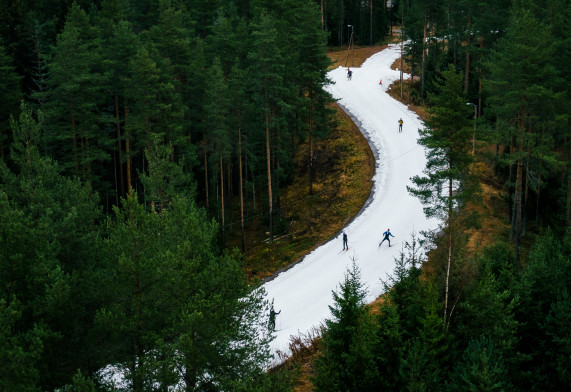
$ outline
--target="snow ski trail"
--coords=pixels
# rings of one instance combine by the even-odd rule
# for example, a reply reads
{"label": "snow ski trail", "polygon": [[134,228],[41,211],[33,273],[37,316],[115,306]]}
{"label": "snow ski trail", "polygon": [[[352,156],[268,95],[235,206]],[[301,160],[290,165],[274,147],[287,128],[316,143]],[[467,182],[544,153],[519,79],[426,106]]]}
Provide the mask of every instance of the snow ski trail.
{"label": "snow ski trail", "polygon": [[[345,228],[357,242],[351,246],[351,252],[339,252],[340,240],[335,237],[309,254],[299,263],[264,284],[268,300],[273,301],[276,309],[281,309],[281,318],[289,325],[287,329],[276,332],[271,348],[274,354],[279,351],[290,355],[289,342],[291,334],[306,334],[315,327],[319,327],[331,314],[329,308],[333,303],[332,291],[337,291],[348,268],[354,259],[360,269],[362,282],[368,293],[365,301],[371,302],[382,293],[381,279],[394,270],[394,259],[400,254],[401,246],[379,249],[378,244],[387,228],[404,242],[410,238],[411,233],[436,228],[437,221],[425,218],[420,201],[409,194],[405,186],[412,185],[410,178],[416,175],[421,175],[426,163],[425,150],[417,144],[418,130],[422,125],[420,119],[404,105],[390,97],[385,89],[400,78],[399,71],[389,68],[400,55],[400,45],[395,44],[372,56],[360,67],[354,68],[351,82],[346,79],[346,68],[338,67],[327,74],[334,83],[325,87],[345,110],[360,123],[360,129],[367,139],[377,158],[371,199],[367,207]],[[398,122],[401,117],[404,123],[402,132],[398,132]],[[383,84],[379,85],[381,77]]]}

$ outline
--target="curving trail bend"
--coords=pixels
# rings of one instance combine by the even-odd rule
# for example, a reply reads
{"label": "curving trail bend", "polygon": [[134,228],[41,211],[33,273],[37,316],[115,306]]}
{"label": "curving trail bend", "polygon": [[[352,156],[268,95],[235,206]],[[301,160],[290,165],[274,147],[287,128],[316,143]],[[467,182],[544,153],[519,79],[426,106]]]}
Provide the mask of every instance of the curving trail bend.
{"label": "curving trail bend", "polygon": [[[391,64],[400,56],[400,45],[393,45],[369,58],[360,68],[353,68],[352,80],[347,80],[346,68],[340,67],[329,72],[329,78],[335,82],[326,88],[355,121],[369,141],[376,159],[376,165],[372,193],[367,205],[361,212],[345,229],[348,235],[349,250],[342,253],[342,239],[340,235],[307,255],[301,262],[264,284],[268,299],[274,301],[276,311],[281,311],[276,320],[276,337],[272,344],[272,352],[280,351],[289,355],[289,336],[309,331],[331,317],[329,306],[333,304],[332,291],[337,290],[354,258],[361,271],[361,278],[368,292],[366,301],[371,302],[383,293],[381,280],[394,270],[395,261],[405,242],[411,239],[411,233],[436,228],[437,221],[425,218],[420,201],[408,193],[406,187],[411,184],[411,177],[421,174],[425,167],[426,161],[424,148],[417,144],[418,129],[422,127],[422,121],[404,105],[390,97],[386,90],[391,83],[399,79],[399,71],[390,69]],[[386,241],[379,249],[380,236],[388,227],[393,234],[390,249]],[[403,119],[403,131],[399,134],[397,121]]]}

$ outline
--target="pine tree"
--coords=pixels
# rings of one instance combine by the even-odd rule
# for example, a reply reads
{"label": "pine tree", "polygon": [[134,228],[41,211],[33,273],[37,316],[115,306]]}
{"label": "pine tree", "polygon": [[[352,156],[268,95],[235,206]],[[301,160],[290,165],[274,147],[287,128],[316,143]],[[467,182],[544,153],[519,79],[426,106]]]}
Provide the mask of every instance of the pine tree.
{"label": "pine tree", "polygon": [[78,5],[73,5],[69,11],[63,31],[59,35],[52,57],[48,64],[49,77],[47,81],[49,90],[45,108],[46,121],[51,134],[47,134],[52,156],[61,163],[68,173],[79,176],[90,182],[99,181],[100,174],[99,165],[109,159],[109,147],[113,140],[106,137],[103,130],[109,119],[98,110],[104,99],[104,76],[102,72],[100,43],[96,36],[96,31],[91,25],[85,12]]}
{"label": "pine tree", "polygon": [[473,160],[469,153],[470,147],[469,109],[466,105],[462,93],[462,77],[456,71],[454,66],[450,65],[447,71],[443,73],[442,80],[438,82],[437,89],[438,95],[430,95],[433,105],[429,110],[430,116],[426,123],[426,128],[420,131],[419,143],[428,149],[427,156],[428,161],[424,171],[425,177],[415,176],[412,180],[416,187],[407,187],[410,193],[421,199],[426,217],[438,217],[444,220],[448,234],[448,257],[446,271],[444,315],[444,323],[447,324],[449,311],[448,302],[450,269],[452,261],[452,231],[457,209],[465,203],[470,197],[474,197],[475,191],[469,171],[469,163]]}
{"label": "pine tree", "polygon": [[[13,140],[9,161],[10,165],[0,161],[0,194],[2,194],[0,252],[0,297],[10,333],[7,343],[15,349],[19,346],[22,350],[19,354],[15,352],[9,355],[14,360],[9,378],[26,374],[30,377],[28,386],[36,385],[46,389],[54,388],[66,382],[78,368],[86,368],[89,362],[96,363],[96,356],[89,346],[88,337],[92,315],[88,310],[95,306],[94,299],[85,294],[92,289],[91,272],[97,265],[93,240],[96,223],[100,218],[97,198],[89,187],[78,181],[62,177],[56,163],[40,154],[39,144],[42,136],[42,123],[35,120],[31,110],[23,104],[18,120],[12,120]],[[20,362],[25,358],[27,363]],[[24,365],[28,370],[19,367]]]}
{"label": "pine tree", "polygon": [[6,157],[7,146],[10,146],[9,129],[9,119],[11,114],[15,116],[20,104],[21,93],[20,82],[20,78],[17,74],[10,58],[7,54],[4,46],[0,44],[0,159],[4,160]]}
{"label": "pine tree", "polygon": [[[515,229],[516,255],[517,265],[520,266],[520,252],[522,232],[524,169],[527,153],[534,148],[530,142],[530,133],[542,122],[555,115],[549,108],[559,97],[552,87],[558,83],[557,73],[551,63],[551,57],[553,53],[553,41],[548,29],[535,18],[531,11],[523,7],[515,7],[506,35],[499,44],[498,50],[494,52],[487,64],[490,74],[487,84],[490,95],[487,101],[493,113],[506,123],[512,123],[515,127],[506,127],[505,131],[514,133],[506,137],[506,141],[513,137],[514,148],[508,152],[510,161],[516,162],[515,189],[513,199],[514,217],[512,221]],[[529,60],[524,64],[520,60],[524,57]]]}
{"label": "pine tree", "polygon": [[253,92],[253,98],[256,103],[261,119],[257,126],[262,128],[265,141],[265,151],[267,179],[269,225],[270,245],[273,241],[273,219],[274,211],[273,207],[272,164],[272,150],[273,140],[269,137],[277,131],[281,121],[280,114],[280,109],[286,104],[283,99],[284,95],[283,75],[285,70],[283,58],[277,40],[277,31],[272,17],[261,9],[253,23],[253,30],[252,34],[253,40],[252,48],[248,55],[250,66],[249,74],[251,78],[251,84]]}
{"label": "pine tree", "polygon": [[165,388],[182,383],[188,388],[206,388],[216,384],[224,389],[242,379],[246,380],[258,374],[262,365],[268,358],[269,334],[259,334],[263,329],[264,312],[263,291],[251,291],[235,258],[227,254],[218,255],[215,247],[218,229],[216,223],[207,221],[205,213],[187,198],[177,198],[162,212],[145,211],[133,195],[123,202],[123,207],[115,210],[117,215],[101,245],[109,264],[109,278],[106,283],[110,303],[99,312],[98,325],[101,333],[105,332],[113,354],[109,362],[118,361],[127,367],[132,390],[142,390],[151,382]]}
{"label": "pine tree", "polygon": [[[225,244],[225,196],[229,197],[225,191],[224,176],[224,163],[229,161],[231,153],[231,143],[229,118],[230,106],[230,99],[227,81],[222,69],[222,65],[220,59],[216,57],[207,75],[211,88],[206,92],[204,105],[205,115],[205,128],[208,135],[208,139],[211,140],[211,147],[214,153],[212,158],[214,170],[210,172],[218,173],[218,186],[220,198],[220,219],[222,231],[222,244]],[[229,176],[228,171],[225,175]]]}

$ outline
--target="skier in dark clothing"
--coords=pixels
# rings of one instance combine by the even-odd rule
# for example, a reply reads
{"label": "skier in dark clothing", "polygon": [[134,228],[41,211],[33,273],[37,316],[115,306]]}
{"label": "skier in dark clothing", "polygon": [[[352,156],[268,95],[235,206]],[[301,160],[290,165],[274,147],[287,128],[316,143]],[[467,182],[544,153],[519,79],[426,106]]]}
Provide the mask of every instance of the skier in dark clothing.
{"label": "skier in dark clothing", "polygon": [[382,240],[379,244],[379,248],[380,247],[382,243],[386,240],[387,240],[389,244],[389,248],[391,246],[390,241],[389,235],[390,236],[394,237],[390,231],[390,229],[387,229],[387,231],[383,233],[384,238]]}
{"label": "skier in dark clothing", "polygon": [[398,122],[399,124],[399,132],[402,132],[403,121],[401,117]]}
{"label": "skier in dark clothing", "polygon": [[281,309],[279,312],[275,312],[273,305],[272,307],[269,314],[269,327],[270,331],[275,331],[275,325],[276,315],[280,314],[281,313]]}
{"label": "skier in dark clothing", "polygon": [[348,250],[348,239],[347,235],[344,230],[343,233],[343,250]]}
{"label": "skier in dark clothing", "polygon": [[350,80],[351,80],[352,76],[352,72],[348,67],[347,72],[347,79]]}

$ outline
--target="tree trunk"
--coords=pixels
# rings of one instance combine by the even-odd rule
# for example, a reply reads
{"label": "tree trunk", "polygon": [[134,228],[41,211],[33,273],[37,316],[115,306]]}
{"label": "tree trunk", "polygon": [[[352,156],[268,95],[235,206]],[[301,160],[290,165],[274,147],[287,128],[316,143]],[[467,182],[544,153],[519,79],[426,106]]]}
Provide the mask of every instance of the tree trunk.
{"label": "tree trunk", "polygon": [[79,161],[77,149],[77,144],[76,123],[74,113],[73,97],[70,95],[69,107],[71,120],[71,129],[73,137],[72,138],[72,151],[75,171],[75,175],[79,177]]}
{"label": "tree trunk", "polygon": [[453,196],[452,187],[453,184],[452,179],[449,179],[449,191],[448,220],[449,242],[449,247],[447,263],[447,267],[445,285],[445,294],[444,315],[443,320],[445,327],[449,321],[447,319],[448,304],[449,292],[449,280],[451,264],[452,246],[452,210],[453,206],[452,199]]}
{"label": "tree trunk", "polygon": [[465,93],[466,97],[468,95],[469,85],[470,59],[470,50],[471,40],[472,36],[470,31],[471,21],[471,14],[469,14],[468,17],[468,23],[467,27],[468,37],[466,51],[466,62],[465,83]]}
{"label": "tree trunk", "polygon": [[209,207],[209,192],[208,171],[208,163],[206,147],[206,137],[204,132],[203,137],[203,153],[204,167],[205,183],[205,187],[206,209],[208,215]]}
{"label": "tree trunk", "polygon": [[[478,69],[479,78],[478,85],[479,83],[478,92],[478,118],[482,117],[481,116],[482,100],[482,69],[480,66]],[[483,35],[480,39],[480,53],[483,53],[484,39]],[[480,60],[481,62],[481,58],[480,56]]]}
{"label": "tree trunk", "polygon": [[567,190],[566,209],[566,227],[569,228],[571,221],[571,170],[568,169],[567,172],[568,172],[567,177]]}
{"label": "tree trunk", "polygon": [[523,215],[523,219],[522,236],[525,236],[527,228],[527,212],[528,208],[529,186],[529,173],[530,155],[528,150],[528,158],[525,165],[525,184],[524,193],[523,212],[522,210]]}
{"label": "tree trunk", "polygon": [[272,244],[273,242],[273,217],[272,192],[271,169],[270,149],[269,122],[269,116],[268,109],[266,106],[266,112],[265,116],[266,124],[266,152],[267,168],[268,190],[269,212],[269,243]]}
{"label": "tree trunk", "polygon": [[[313,103],[310,101],[309,116],[308,138],[309,142],[309,195],[313,195],[312,189],[313,179],[313,145],[312,130],[313,126],[312,117]],[[311,95],[309,99],[314,99]],[[312,92],[309,94],[312,95]]]}
{"label": "tree trunk", "polygon": [[518,156],[516,177],[515,204],[515,223],[514,221],[516,236],[516,264],[519,271],[520,267],[520,254],[522,221],[522,199],[523,177],[523,156],[524,122],[525,114],[522,108],[522,112],[518,120],[519,135],[518,148]]}
{"label": "tree trunk", "polygon": [[567,161],[566,159],[567,165],[567,185],[566,206],[566,228],[569,228],[571,224],[571,143],[569,143],[566,137],[565,142],[567,145]]}
{"label": "tree trunk", "polygon": [[245,238],[244,215],[244,208],[243,185],[242,162],[241,137],[241,131],[242,130],[238,129],[238,149],[239,157],[238,155],[239,167],[239,182],[240,204],[241,231],[241,250],[244,255],[245,252]]}
{"label": "tree trunk", "polygon": [[5,157],[4,148],[2,140],[3,140],[2,127],[0,122],[0,159],[3,161],[5,161]]}
{"label": "tree trunk", "polygon": [[403,95],[403,71],[404,73],[403,64],[403,55],[404,35],[403,37],[404,31],[404,8],[401,3],[401,48],[400,69],[400,97],[402,101]]}
{"label": "tree trunk", "polygon": [[[143,320],[142,297],[142,291],[139,268],[139,260],[138,255],[135,255],[135,279],[136,301],[136,328],[137,330],[135,340],[135,349],[137,357],[136,361],[139,365],[143,363],[145,352],[143,342]],[[140,370],[140,366],[138,366],[134,373],[133,386],[133,392],[143,392],[143,384],[142,373]]]}
{"label": "tree trunk", "polygon": [[425,74],[426,50],[425,47],[426,43],[427,25],[426,16],[426,12],[425,10],[424,20],[423,33],[422,54],[422,65],[421,86],[421,97],[424,97]]}
{"label": "tree trunk", "polygon": [[132,190],[131,165],[130,142],[130,135],[129,130],[127,126],[128,116],[128,108],[125,96],[124,99],[124,117],[125,139],[125,143],[126,165],[127,189],[127,193],[131,194]]}
{"label": "tree trunk", "polygon": [[118,162],[119,160],[119,179],[121,196],[125,195],[124,194],[124,182],[123,169],[122,154],[121,131],[119,112],[119,99],[118,94],[115,94],[115,110],[117,134]]}
{"label": "tree trunk", "polygon": [[322,30],[325,30],[324,17],[324,1],[326,0],[321,0],[321,18]]}
{"label": "tree trunk", "polygon": [[234,195],[232,187],[232,175],[231,164],[230,160],[228,160],[227,165],[227,173],[226,180],[227,184],[226,191],[226,203],[228,203],[227,210],[228,208],[228,222],[230,231],[232,231],[232,199]]}
{"label": "tree trunk", "polygon": [[370,6],[370,45],[373,45],[373,0],[369,0]]}
{"label": "tree trunk", "polygon": [[224,185],[223,164],[222,158],[221,155],[219,159],[220,167],[220,183],[221,205],[221,216],[222,238],[222,248],[226,247],[225,246],[225,216],[224,195]]}

